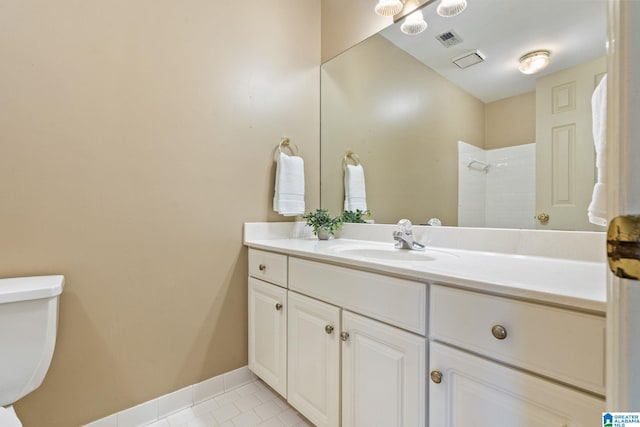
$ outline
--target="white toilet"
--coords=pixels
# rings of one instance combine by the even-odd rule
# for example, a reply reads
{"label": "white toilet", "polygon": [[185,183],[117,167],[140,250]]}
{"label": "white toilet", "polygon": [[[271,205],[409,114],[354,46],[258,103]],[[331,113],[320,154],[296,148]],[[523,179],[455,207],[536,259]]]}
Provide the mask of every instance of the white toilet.
{"label": "white toilet", "polygon": [[21,424],[13,409],[12,404],[40,386],[48,370],[53,354],[56,338],[58,314],[58,301],[64,285],[64,276],[39,276],[18,278],[0,279],[0,427],[19,427]]}

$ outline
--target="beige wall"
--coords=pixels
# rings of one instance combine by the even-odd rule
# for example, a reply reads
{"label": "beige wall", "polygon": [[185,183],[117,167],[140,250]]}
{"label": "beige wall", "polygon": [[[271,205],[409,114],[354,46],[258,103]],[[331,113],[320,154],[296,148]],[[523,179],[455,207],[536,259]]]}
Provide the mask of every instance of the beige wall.
{"label": "beige wall", "polygon": [[374,13],[375,0],[322,0],[322,62],[327,61],[337,55],[393,23],[393,17],[382,17]]}
{"label": "beige wall", "polygon": [[535,91],[534,91],[492,102],[486,104],[485,117],[485,149],[493,149],[525,144],[535,142],[536,136],[536,96]]}
{"label": "beige wall", "polygon": [[322,67],[322,107],[321,116],[322,152],[322,205],[335,215],[342,211],[343,193],[342,157],[347,148],[355,151],[360,157],[365,171],[368,207],[378,223],[395,223],[404,216],[415,223],[424,223],[431,217],[439,217],[445,225],[457,225],[458,140],[462,140],[480,147],[484,145],[485,105],[403,51],[381,36],[374,36],[350,51],[348,55],[339,56]]}
{"label": "beige wall", "polygon": [[138,1],[0,0],[0,217],[0,277],[64,273],[67,281],[61,303],[58,341],[51,368],[42,386],[15,406],[26,427],[73,427],[246,364],[246,250],[242,245],[242,224],[246,221],[283,220],[270,210],[273,191],[273,151],[283,134],[299,145],[306,161],[307,210],[319,205],[319,109],[320,3],[316,0],[248,0],[240,11],[234,2],[147,0]]}

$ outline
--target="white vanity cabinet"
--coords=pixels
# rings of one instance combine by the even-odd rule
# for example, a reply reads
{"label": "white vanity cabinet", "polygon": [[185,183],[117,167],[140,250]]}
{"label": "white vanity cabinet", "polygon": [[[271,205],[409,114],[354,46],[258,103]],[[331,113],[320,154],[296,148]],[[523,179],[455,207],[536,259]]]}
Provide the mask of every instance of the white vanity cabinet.
{"label": "white vanity cabinet", "polygon": [[468,290],[445,284],[425,283],[304,258],[249,249],[249,368],[286,398],[291,405],[318,427],[423,427],[487,427],[495,425],[555,427],[587,427],[598,423],[605,408],[604,353],[605,315],[510,297],[484,293],[482,288]]}
{"label": "white vanity cabinet", "polygon": [[287,292],[286,288],[251,277],[255,274],[264,277],[267,273],[273,276],[265,276],[281,284],[286,284],[286,268],[282,269],[282,261],[286,267],[286,256],[257,251],[250,251],[249,258],[248,301],[248,365],[251,370],[285,398],[287,391]]}
{"label": "white vanity cabinet", "polygon": [[605,407],[604,399],[595,395],[604,395],[604,338],[605,318],[600,316],[432,284],[430,314],[430,364],[429,413],[430,425],[443,427],[466,426],[488,427],[496,424],[496,420],[505,425],[548,426],[589,426],[598,424]]}

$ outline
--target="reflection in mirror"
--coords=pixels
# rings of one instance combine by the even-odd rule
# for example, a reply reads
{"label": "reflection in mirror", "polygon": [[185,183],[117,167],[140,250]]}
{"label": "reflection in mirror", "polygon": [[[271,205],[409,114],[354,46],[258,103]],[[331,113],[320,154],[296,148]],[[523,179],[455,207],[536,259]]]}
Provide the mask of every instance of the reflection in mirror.
{"label": "reflection in mirror", "polygon": [[[606,0],[470,0],[465,12],[451,19],[438,16],[432,3],[423,10],[428,29],[415,37],[402,34],[398,22],[322,65],[321,76],[321,206],[337,214],[344,208],[343,158],[347,150],[357,154],[365,173],[367,205],[377,223],[395,223],[404,217],[419,225],[436,216],[446,226],[603,230],[587,221],[587,207],[591,199],[595,176],[594,145],[592,133],[591,94],[606,70]],[[524,75],[518,69],[518,58],[534,50],[550,50],[550,65],[538,74]],[[461,63],[480,62],[462,69],[451,61],[472,54]],[[550,216],[547,222],[535,219],[540,213]]]}

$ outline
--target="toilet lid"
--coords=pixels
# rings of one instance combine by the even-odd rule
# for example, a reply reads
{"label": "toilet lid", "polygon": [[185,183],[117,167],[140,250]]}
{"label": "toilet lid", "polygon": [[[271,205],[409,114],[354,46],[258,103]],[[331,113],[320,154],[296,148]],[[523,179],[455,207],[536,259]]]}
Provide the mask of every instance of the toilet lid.
{"label": "toilet lid", "polygon": [[6,407],[0,407],[0,426],[5,427],[23,427],[15,412],[12,406]]}

